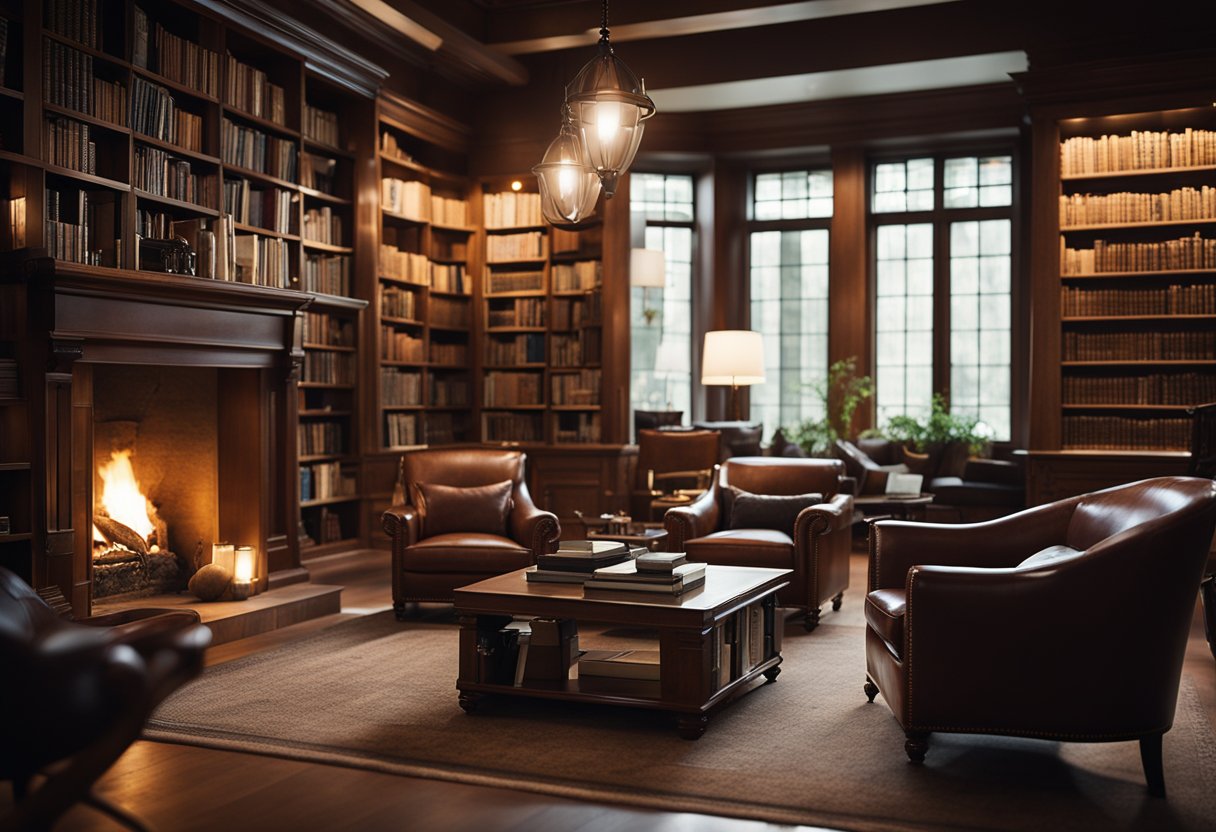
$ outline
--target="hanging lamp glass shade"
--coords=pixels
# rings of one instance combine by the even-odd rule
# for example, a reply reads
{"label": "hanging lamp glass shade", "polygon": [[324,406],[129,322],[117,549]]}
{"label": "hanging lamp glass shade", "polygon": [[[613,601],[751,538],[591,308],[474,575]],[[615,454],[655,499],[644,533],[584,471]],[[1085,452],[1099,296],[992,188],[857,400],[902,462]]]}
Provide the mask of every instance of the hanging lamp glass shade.
{"label": "hanging lamp glass shade", "polygon": [[586,220],[593,214],[601,191],[601,181],[595,170],[589,165],[586,152],[572,123],[567,116],[564,120],[558,135],[549,146],[540,163],[531,169],[538,179],[542,214],[548,222],[560,228],[568,228]]}
{"label": "hanging lamp glass shade", "polygon": [[592,167],[601,179],[605,195],[609,198],[615,193],[618,177],[627,171],[634,158],[642,138],[645,120],[655,115],[655,104],[645,93],[644,83],[615,55],[609,40],[605,21],[596,57],[586,64],[566,88],[566,103],[569,108]]}

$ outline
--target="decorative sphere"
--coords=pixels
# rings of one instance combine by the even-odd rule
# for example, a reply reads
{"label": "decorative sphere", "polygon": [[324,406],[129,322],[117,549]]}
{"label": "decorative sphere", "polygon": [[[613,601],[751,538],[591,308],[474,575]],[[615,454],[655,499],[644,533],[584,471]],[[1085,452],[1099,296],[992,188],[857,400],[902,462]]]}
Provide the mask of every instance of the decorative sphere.
{"label": "decorative sphere", "polygon": [[233,573],[222,566],[215,564],[207,564],[200,568],[191,578],[188,584],[189,591],[202,601],[213,601],[218,600],[227,592],[233,581]]}

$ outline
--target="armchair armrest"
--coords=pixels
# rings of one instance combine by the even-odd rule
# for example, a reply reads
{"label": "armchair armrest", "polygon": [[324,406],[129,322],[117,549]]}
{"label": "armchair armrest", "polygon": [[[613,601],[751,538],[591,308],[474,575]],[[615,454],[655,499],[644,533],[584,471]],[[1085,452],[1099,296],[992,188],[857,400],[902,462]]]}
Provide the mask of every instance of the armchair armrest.
{"label": "armchair armrest", "polygon": [[825,534],[842,529],[851,529],[853,518],[853,497],[848,494],[836,494],[829,500],[803,509],[796,518],[794,539],[800,541],[814,535]]}
{"label": "armchair armrest", "polygon": [[394,505],[384,512],[381,519],[384,531],[393,539],[395,549],[398,540],[403,548],[416,544],[419,538],[420,530],[420,524],[416,509],[410,505]]}
{"label": "armchair armrest", "polygon": [[914,566],[927,563],[944,566],[1013,567],[1041,548],[1064,541],[1073,506],[1079,498],[1038,507],[989,521],[970,524],[930,524],[888,520],[875,522],[872,527],[869,542],[869,591],[905,586],[908,570]]}
{"label": "armchair armrest", "polygon": [[668,531],[667,550],[674,552],[682,551],[686,542],[692,539],[705,536],[717,530],[719,526],[720,510],[718,500],[718,487],[715,480],[715,485],[703,493],[687,506],[680,506],[669,509],[664,516],[664,528]]}
{"label": "armchair armrest", "polygon": [[555,513],[539,509],[533,501],[526,484],[522,481],[516,485],[514,493],[514,507],[510,520],[511,537],[519,544],[531,549],[535,556],[555,551],[560,534],[560,525]]}

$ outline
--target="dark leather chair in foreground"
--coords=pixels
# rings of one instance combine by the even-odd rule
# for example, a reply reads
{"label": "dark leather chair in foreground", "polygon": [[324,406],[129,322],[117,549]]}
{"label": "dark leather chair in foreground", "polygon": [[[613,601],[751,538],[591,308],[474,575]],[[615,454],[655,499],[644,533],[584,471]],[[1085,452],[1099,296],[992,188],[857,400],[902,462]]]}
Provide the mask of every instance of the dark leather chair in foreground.
{"label": "dark leather chair in foreground", "polygon": [[630,503],[631,516],[637,521],[651,520],[651,502],[657,494],[670,494],[679,489],[704,489],[709,487],[713,469],[718,460],[720,435],[717,431],[701,430],[671,431],[665,430],[639,430],[637,436],[638,454]]}
{"label": "dark leather chair in foreground", "polygon": [[[851,481],[844,477],[844,466],[836,460],[759,457],[735,457],[723,463],[711,489],[688,506],[668,509],[663,520],[668,536],[668,551],[685,551],[690,561],[727,565],[793,569],[790,584],[778,592],[778,605],[797,608],[805,613],[805,630],[812,631],[818,623],[821,605],[831,599],[834,610],[839,609],[849,578],[849,558],[853,512]],[[755,527],[738,510],[730,485],[754,495],[781,496],[820,494],[822,499],[789,515],[789,528]]]}
{"label": "dark leather chair in foreground", "polygon": [[455,588],[535,564],[536,555],[554,550],[561,530],[556,515],[539,509],[532,501],[525,480],[525,453],[511,450],[464,448],[414,451],[403,455],[402,468],[407,504],[393,506],[382,515],[382,524],[392,541],[392,581],[394,609],[399,619],[405,616],[405,603],[424,601],[451,602]]}
{"label": "dark leather chair in foreground", "polygon": [[[132,828],[143,828],[136,819],[90,794],[93,784],[139,736],[150,714],[168,695],[200,673],[211,633],[193,612],[146,609],[90,618],[78,623],[61,618],[30,587],[8,570],[0,568],[0,663],[4,679],[0,689],[0,779],[12,780],[15,801],[12,810],[0,820],[0,829],[47,829],[78,801],[84,801]],[[35,789],[32,782],[37,774],[46,777]]]}
{"label": "dark leather chair in foreground", "polygon": [[1138,741],[1150,793],[1163,796],[1162,737],[1172,727],[1185,650],[1203,569],[1216,521],[1216,481],[1166,476],[1054,502],[982,524],[948,525],[884,521],[875,522],[870,540],[869,589],[865,607],[868,698],[881,692],[906,734],[905,752],[916,763],[925,758],[930,732],[999,734],[1077,742]]}

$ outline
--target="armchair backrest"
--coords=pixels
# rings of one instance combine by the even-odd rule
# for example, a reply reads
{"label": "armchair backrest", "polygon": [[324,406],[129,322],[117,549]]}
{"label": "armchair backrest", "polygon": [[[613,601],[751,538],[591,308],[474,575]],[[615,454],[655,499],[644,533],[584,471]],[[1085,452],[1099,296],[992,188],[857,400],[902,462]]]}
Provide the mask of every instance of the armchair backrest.
{"label": "armchair backrest", "polygon": [[32,643],[39,633],[63,623],[50,607],[23,581],[10,571],[0,568],[0,656],[16,645],[24,645]]}
{"label": "armchair backrest", "polygon": [[641,430],[638,434],[638,456],[635,483],[638,488],[647,488],[647,471],[653,471],[657,474],[681,471],[686,472],[711,470],[718,463],[720,435],[718,431],[705,430],[675,431]]}
{"label": "armchair backrest", "polygon": [[733,486],[752,493],[771,495],[796,495],[810,493],[821,493],[828,497],[841,491],[840,479],[845,475],[845,466],[838,460],[806,458],[750,457],[733,457],[722,464],[721,482],[723,486]]}
{"label": "armchair backrest", "polygon": [[415,483],[427,483],[458,487],[477,487],[512,480],[517,490],[523,482],[526,456],[522,451],[473,448],[455,448],[413,451],[403,455],[403,469],[407,500],[412,492],[409,486]]}
{"label": "armchair backrest", "polygon": [[1216,484],[1206,480],[1174,477],[1142,481],[1085,495],[1076,502],[1069,521],[1066,544],[1077,549],[1088,549],[1105,540],[1128,530],[1144,526],[1153,520],[1177,513],[1196,513],[1206,505],[1209,512]]}

